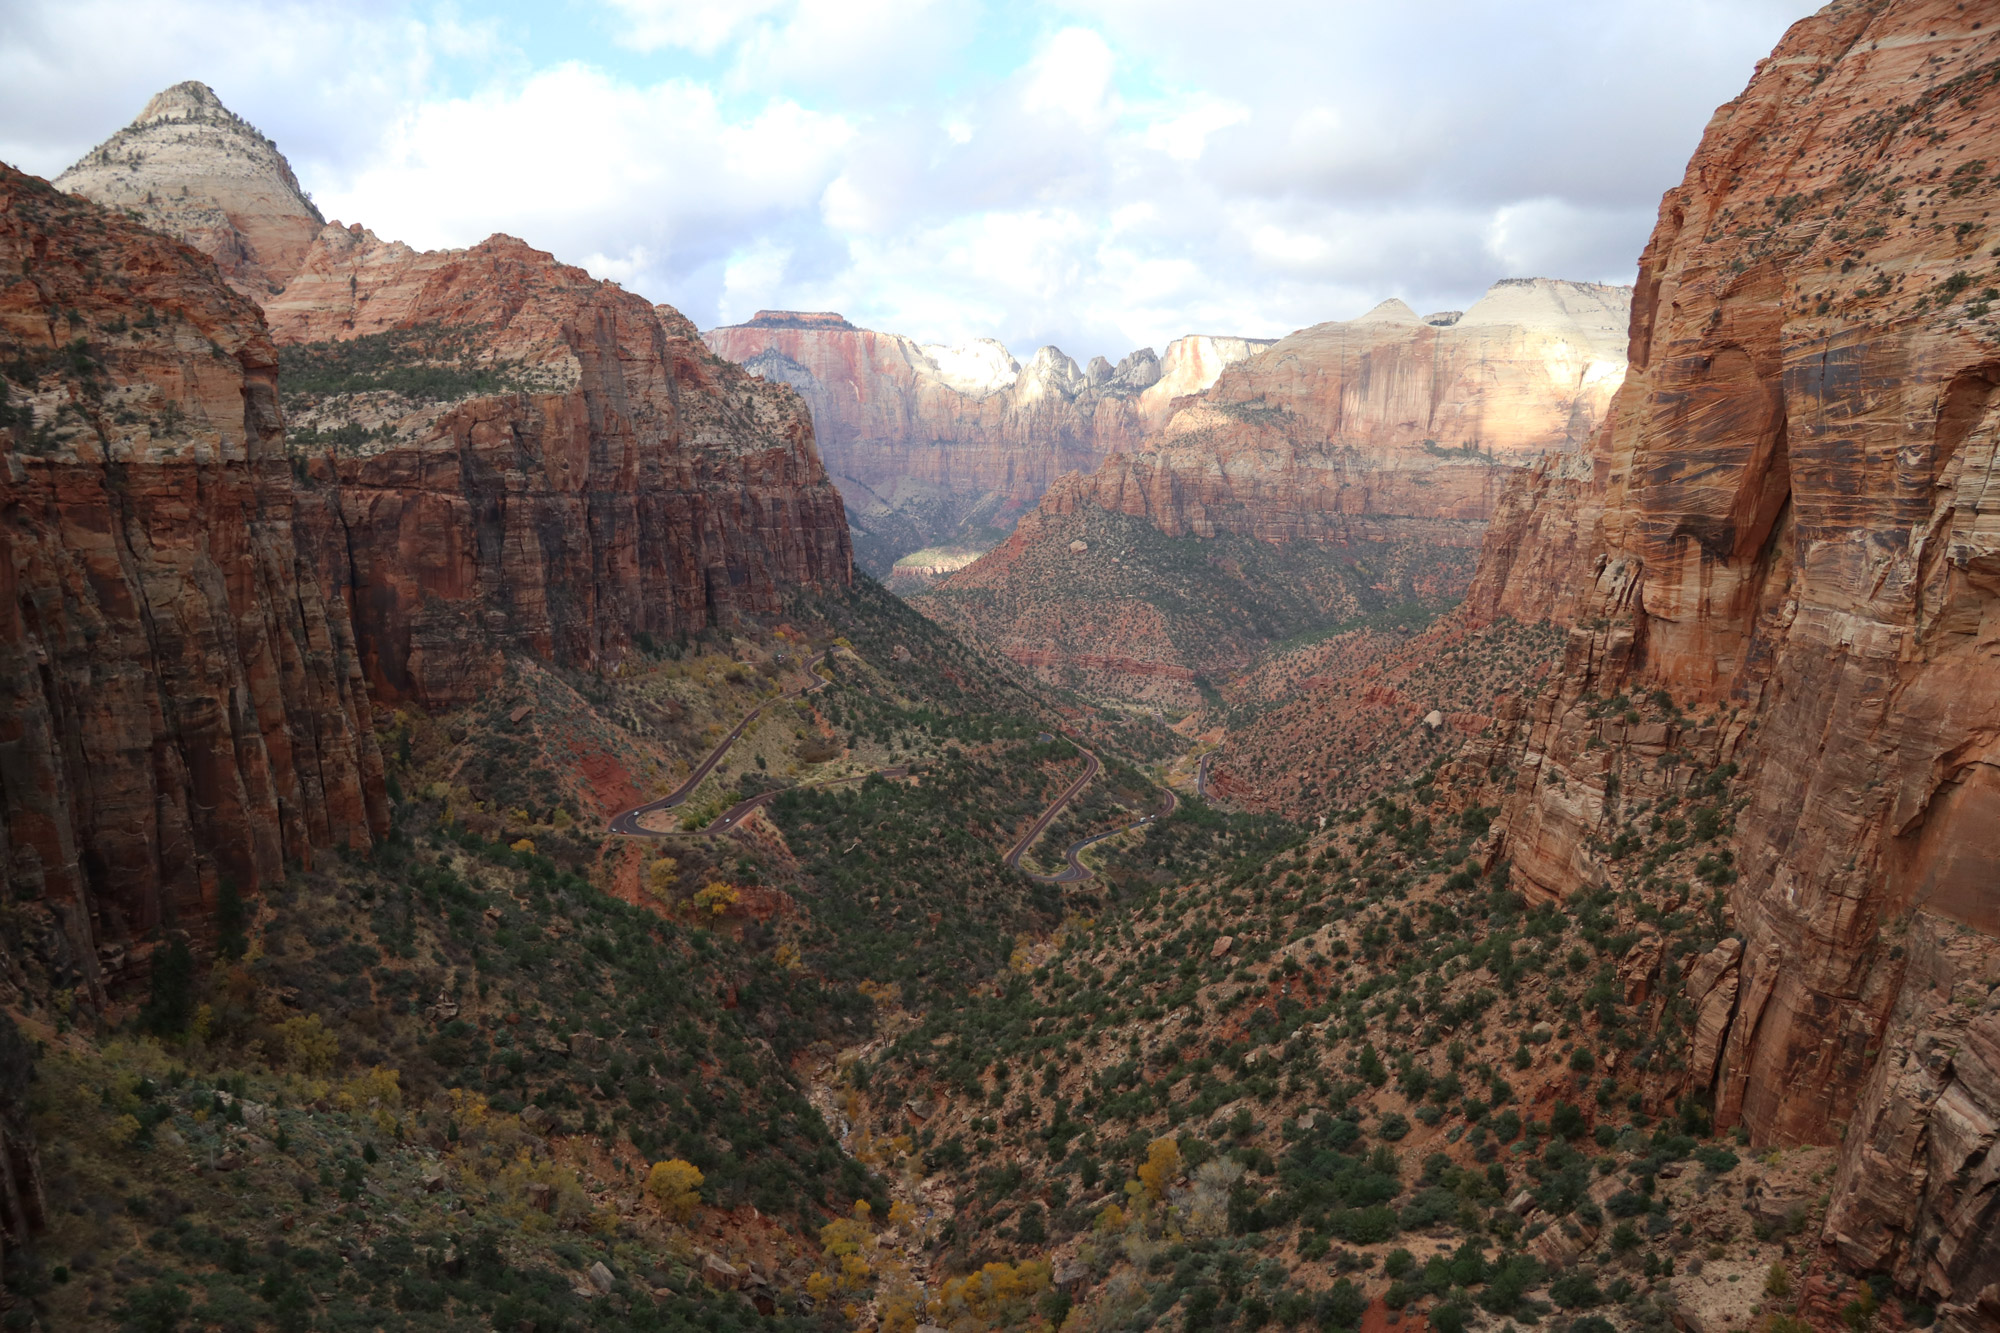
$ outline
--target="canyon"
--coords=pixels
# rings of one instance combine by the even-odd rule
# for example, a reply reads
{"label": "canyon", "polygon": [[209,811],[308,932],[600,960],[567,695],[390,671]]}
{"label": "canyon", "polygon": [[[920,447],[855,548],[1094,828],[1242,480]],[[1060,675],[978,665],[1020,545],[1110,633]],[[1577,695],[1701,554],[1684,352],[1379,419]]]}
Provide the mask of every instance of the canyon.
{"label": "canyon", "polygon": [[[1160,355],[1148,346],[1112,364],[1100,355],[1083,367],[1054,347],[1042,347],[1024,367],[999,343],[986,338],[962,347],[923,345],[908,337],[862,329],[833,313],[763,311],[744,324],[713,328],[703,335],[710,348],[763,378],[791,385],[808,401],[825,465],[841,488],[857,535],[857,557],[877,577],[889,577],[899,558],[940,545],[973,554],[992,546],[1066,472],[1091,470],[1108,454],[1134,448],[1170,415],[1177,399],[1206,390],[1224,369],[1270,345],[1268,340],[1199,335],[1174,339]],[[920,587],[935,577],[936,559],[918,559],[897,572],[902,582]]]}
{"label": "canyon", "polygon": [[[919,597],[920,607],[1051,679],[1097,694],[1193,706],[1202,698],[1196,676],[1240,668],[1274,640],[1405,602],[1453,600],[1466,590],[1486,527],[1514,471],[1539,459],[1572,456],[1603,419],[1623,375],[1629,288],[1545,279],[1501,281],[1467,311],[1418,316],[1400,301],[1388,300],[1358,319],[1314,325],[1224,370],[1207,391],[1175,400],[1166,419],[1135,448],[1110,454],[1093,472],[1061,478],[1003,544]],[[1209,588],[1202,600],[1253,606],[1271,601],[1271,580],[1241,576],[1241,560],[1204,545],[1226,536],[1252,551],[1289,547],[1319,572],[1291,580],[1311,589],[1303,603],[1227,630],[1174,609],[1170,587]],[[1179,545],[1170,557],[1151,535],[1136,540],[1134,524]],[[1138,558],[1134,539],[1155,553]]]}
{"label": "canyon", "polygon": [[[63,1277],[9,1284],[8,1308],[136,1322],[184,1261],[211,1293],[193,1319],[414,1326],[441,1309],[473,1328],[625,1323],[707,1302],[706,1326],[1033,1328],[1499,1328],[1502,1320],[1697,1332],[2000,1327],[2000,919],[1995,654],[2000,648],[2000,266],[1989,211],[2000,137],[2000,28],[1954,0],[1838,0],[1795,26],[1705,130],[1641,257],[1636,287],[1508,278],[1461,314],[1394,302],[1272,342],[1191,337],[1119,362],[922,345],[823,313],[774,311],[713,331],[508,236],[428,253],[320,218],[275,149],[200,84],[176,85],[54,187],[0,166],[0,441],[0,859],[7,871],[0,1050],[52,1072],[0,1088],[0,1225],[62,1236]],[[1097,844],[1087,881],[1024,880],[1001,859],[1026,829]],[[688,824],[626,843],[591,823],[590,782],[614,810],[666,795],[685,774]],[[49,1209],[34,1185],[30,1124],[63,1137]],[[205,965],[175,1019],[165,1002],[183,944]]]}

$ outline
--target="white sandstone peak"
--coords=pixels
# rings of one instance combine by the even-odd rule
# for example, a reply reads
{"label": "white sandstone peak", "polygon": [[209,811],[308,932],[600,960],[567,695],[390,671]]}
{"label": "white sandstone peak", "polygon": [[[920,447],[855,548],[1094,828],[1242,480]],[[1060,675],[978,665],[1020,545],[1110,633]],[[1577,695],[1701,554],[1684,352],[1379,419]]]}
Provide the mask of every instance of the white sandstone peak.
{"label": "white sandstone peak", "polygon": [[923,345],[919,349],[927,359],[936,378],[958,392],[980,397],[1012,386],[1021,374],[1021,367],[1002,343],[990,338],[981,338],[963,346]]}
{"label": "white sandstone peak", "polygon": [[1622,340],[1630,322],[1632,288],[1623,286],[1544,278],[1499,280],[1459,319],[1459,327],[1507,325],[1574,330],[1583,335],[1608,332]]}
{"label": "white sandstone peak", "polygon": [[1353,321],[1355,323],[1377,323],[1416,324],[1421,322],[1412,307],[1399,298],[1388,298]]}
{"label": "white sandstone peak", "polygon": [[1088,387],[1088,380],[1075,361],[1056,347],[1044,346],[1038,350],[1022,370],[1015,387],[1018,396],[1030,399],[1052,393],[1072,398]]}

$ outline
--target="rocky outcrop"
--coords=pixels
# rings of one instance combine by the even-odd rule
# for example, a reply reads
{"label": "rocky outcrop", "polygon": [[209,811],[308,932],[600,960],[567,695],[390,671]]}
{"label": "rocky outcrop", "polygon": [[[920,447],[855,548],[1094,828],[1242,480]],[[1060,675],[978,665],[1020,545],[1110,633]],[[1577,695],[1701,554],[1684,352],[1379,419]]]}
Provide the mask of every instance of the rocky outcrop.
{"label": "rocky outcrop", "polygon": [[[1062,477],[999,547],[936,586],[918,604],[1051,679],[1087,691],[1198,707],[1202,678],[1243,664],[1274,639],[1410,602],[1444,603],[1464,594],[1486,526],[1517,467],[1543,456],[1572,459],[1604,412],[1622,375],[1628,288],[1538,279],[1499,282],[1470,310],[1420,318],[1400,301],[1387,301],[1359,319],[1309,328],[1225,369],[1206,393],[1176,398],[1166,423],[1137,449],[1114,452],[1093,473]],[[1241,558],[1197,545],[1224,538],[1329,548],[1286,573],[1296,586],[1278,590],[1245,576]],[[1241,603],[1221,618],[1187,606],[1196,586]],[[1113,535],[1118,546],[1084,561],[1064,555],[1067,543]],[[1170,542],[1136,541],[1095,514],[1139,521]]]}
{"label": "rocky outcrop", "polygon": [[764,312],[746,324],[712,329],[704,336],[714,351],[765,378],[791,385],[809,402],[827,467],[841,488],[861,540],[864,562],[882,574],[902,555],[943,542],[971,539],[989,546],[1065,472],[1092,469],[1111,451],[1131,448],[1168,417],[1176,397],[1206,389],[1224,368],[1269,344],[1255,340],[1197,335],[1174,340],[1161,357],[1144,347],[1114,366],[1100,356],[1082,368],[1056,348],[1044,347],[1024,367],[992,339],[953,349],[855,327],[835,313]]}
{"label": "rocky outcrop", "polygon": [[293,282],[268,305],[273,330],[286,351],[294,441],[308,451],[310,526],[328,583],[349,603],[366,670],[378,695],[446,706],[471,700],[493,683],[503,653],[520,650],[569,667],[614,671],[639,634],[670,638],[728,622],[737,611],[777,612],[789,588],[848,582],[852,561],[841,501],[820,467],[805,406],[790,389],[757,379],[706,350],[689,321],[505,235],[463,251],[418,252],[338,224],[325,229]]}
{"label": "rocky outcrop", "polygon": [[277,403],[277,355],[254,305],[228,289],[210,260],[115,213],[0,166],[0,340],[3,545],[0,549],[0,853],[10,901],[46,918],[47,930],[10,917],[12,964],[24,965],[13,930],[38,932],[28,948],[47,985],[95,987],[99,948],[117,949],[164,925],[202,931],[226,884],[248,895],[321,846],[365,846],[388,826],[379,755],[345,606],[327,599],[294,533],[297,508]]}
{"label": "rocky outcrop", "polygon": [[2000,156],[2000,29],[1948,0],[1855,0],[1798,23],[1739,98],[1717,111],[1681,185],[1668,193],[1642,262],[1631,330],[1631,371],[1585,471],[1528,478],[1558,502],[1538,519],[1522,504],[1481,594],[1490,606],[1529,606],[1564,569],[1576,618],[1563,686],[1538,704],[1524,733],[1522,789],[1502,819],[1517,882],[1556,895],[1605,876],[1592,842],[1614,831],[1622,801],[1606,787],[1626,738],[1597,702],[1619,691],[1657,691],[1715,721],[1667,738],[1664,766],[1739,764],[1732,898],[1743,945],[1733,994],[1702,1005],[1701,1026],[1717,1049],[1712,1091],[1719,1124],[1746,1124],[1755,1143],[1846,1140],[1828,1231],[1851,1264],[1890,1272],[1938,1300],[1946,1328],[1986,1327],[2000,1290],[1995,1131],[2000,1109],[1984,1027],[2000,953],[2000,900],[1991,889],[2000,784],[1994,757],[1994,624],[2000,620],[2000,546],[1989,511],[2000,411],[2000,359],[1988,169]]}
{"label": "rocky outcrop", "polygon": [[1493,514],[1512,468],[1580,448],[1603,416],[1623,374],[1630,289],[1533,278],[1502,281],[1466,313],[1417,317],[1402,301],[1387,301],[1360,319],[1316,325],[1223,372],[1209,391],[1183,404],[1142,450],[1110,457],[1086,483],[1091,503],[1148,519],[1168,533],[1210,536],[1226,531],[1271,540],[1342,540],[1371,520],[1468,520],[1482,523]]}
{"label": "rocky outcrop", "polygon": [[56,187],[137,216],[149,226],[180,238],[215,260],[232,286],[260,301],[283,286],[298,269],[324,221],[274,144],[247,122],[230,112],[207,85],[189,80],[155,95],[136,119],[56,178]]}

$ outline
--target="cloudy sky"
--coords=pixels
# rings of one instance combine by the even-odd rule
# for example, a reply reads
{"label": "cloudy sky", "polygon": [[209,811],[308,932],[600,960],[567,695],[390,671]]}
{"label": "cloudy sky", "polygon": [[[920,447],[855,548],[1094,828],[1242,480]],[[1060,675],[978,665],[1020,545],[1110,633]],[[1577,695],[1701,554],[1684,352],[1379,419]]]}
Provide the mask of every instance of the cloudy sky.
{"label": "cloudy sky", "polygon": [[1462,308],[1503,275],[1629,281],[1663,190],[1675,183],[1714,106],[1734,96],[1807,0],[700,0],[250,3],[245,0],[0,0],[0,159],[51,177],[130,119],[159,87],[197,77],[278,142],[326,214],[423,247],[461,245],[506,230],[713,326],[771,307],[840,310],[859,323],[941,341],[998,336],[1021,356],[1050,341],[1083,360],[1196,331],[1275,335],[1401,295],[1419,309]]}

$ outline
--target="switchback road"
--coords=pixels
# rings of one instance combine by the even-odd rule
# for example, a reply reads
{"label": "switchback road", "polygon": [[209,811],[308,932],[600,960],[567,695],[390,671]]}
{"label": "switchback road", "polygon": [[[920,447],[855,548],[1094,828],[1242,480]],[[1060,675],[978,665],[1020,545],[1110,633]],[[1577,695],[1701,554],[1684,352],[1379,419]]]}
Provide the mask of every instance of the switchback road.
{"label": "switchback road", "polygon": [[[817,676],[814,683],[753,708],[704,759],[681,786],[667,796],[625,811],[613,817],[609,826],[611,833],[639,837],[667,836],[662,832],[644,828],[639,823],[640,818],[657,811],[674,809],[685,803],[751,724],[773,703],[789,701],[822,689],[830,682]],[[702,832],[716,831],[726,821],[733,826],[732,814],[738,818],[750,808],[747,804],[730,811]],[[822,653],[806,662],[806,669],[809,674],[827,657]],[[754,801],[760,804],[776,793],[768,793]]]}

